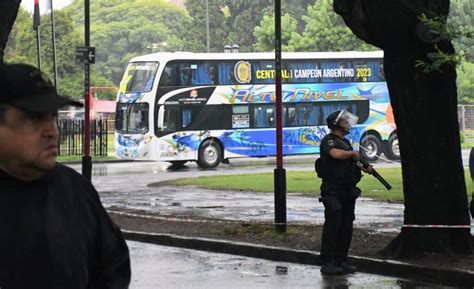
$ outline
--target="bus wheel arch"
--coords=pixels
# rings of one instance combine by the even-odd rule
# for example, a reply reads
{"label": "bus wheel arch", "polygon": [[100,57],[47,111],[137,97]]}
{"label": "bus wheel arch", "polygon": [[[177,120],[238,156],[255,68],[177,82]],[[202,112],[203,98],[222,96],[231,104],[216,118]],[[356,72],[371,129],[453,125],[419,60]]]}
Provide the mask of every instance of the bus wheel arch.
{"label": "bus wheel arch", "polygon": [[223,144],[216,138],[208,138],[203,141],[199,147],[198,151],[198,155],[197,162],[198,166],[202,168],[212,168],[218,166],[223,159],[224,153]]}
{"label": "bus wheel arch", "polygon": [[387,142],[385,150],[385,154],[389,160],[400,160],[400,156],[399,143],[397,133],[395,130],[390,136]]}
{"label": "bus wheel arch", "polygon": [[381,137],[376,131],[368,131],[361,137],[360,142],[360,149],[361,157],[366,160],[369,161],[374,162],[372,161],[377,161],[379,156],[383,153],[383,148],[382,144]]}

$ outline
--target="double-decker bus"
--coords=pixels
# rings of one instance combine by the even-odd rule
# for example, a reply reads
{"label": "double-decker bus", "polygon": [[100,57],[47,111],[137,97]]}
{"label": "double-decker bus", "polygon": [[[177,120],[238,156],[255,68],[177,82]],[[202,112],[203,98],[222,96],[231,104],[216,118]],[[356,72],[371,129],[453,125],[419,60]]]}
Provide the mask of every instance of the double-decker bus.
{"label": "double-decker bus", "polygon": [[[167,161],[178,165],[190,161],[196,161],[199,166],[207,168],[217,166],[221,161],[239,157],[259,157],[276,155],[275,61],[273,53],[199,53],[177,52],[145,55],[131,59],[123,76],[117,98],[115,143],[117,157],[124,159]],[[347,137],[356,147],[360,144],[362,156],[368,160],[375,160],[382,153],[393,160],[399,158],[398,141],[383,70],[383,52],[369,52],[282,53],[282,91],[283,155],[290,155],[319,153],[320,140],[329,132],[325,118],[334,110],[346,109],[359,117],[358,123]]]}

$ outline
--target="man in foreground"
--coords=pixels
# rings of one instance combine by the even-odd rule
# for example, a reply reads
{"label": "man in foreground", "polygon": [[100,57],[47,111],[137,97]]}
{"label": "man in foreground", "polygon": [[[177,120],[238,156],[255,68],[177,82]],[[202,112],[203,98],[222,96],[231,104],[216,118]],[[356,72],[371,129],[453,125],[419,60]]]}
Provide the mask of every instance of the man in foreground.
{"label": "man in foreground", "polygon": [[58,136],[56,117],[58,108],[68,105],[80,106],[80,104],[68,98],[60,96],[46,76],[32,66],[20,64],[0,65],[0,279],[0,289],[19,289],[48,288],[67,289],[103,288],[116,289],[127,288],[130,280],[130,263],[128,249],[119,229],[111,220],[102,206],[98,194],[90,182],[71,169],[56,163]]}

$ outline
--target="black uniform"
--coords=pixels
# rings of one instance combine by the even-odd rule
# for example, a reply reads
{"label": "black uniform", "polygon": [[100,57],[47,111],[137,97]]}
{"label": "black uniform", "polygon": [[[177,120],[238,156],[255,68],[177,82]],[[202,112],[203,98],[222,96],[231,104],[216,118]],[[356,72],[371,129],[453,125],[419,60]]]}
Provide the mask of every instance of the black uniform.
{"label": "black uniform", "polygon": [[356,186],[361,177],[361,172],[354,159],[335,159],[330,156],[329,151],[334,148],[350,151],[354,150],[349,141],[332,133],[327,135],[322,139],[320,149],[320,159],[318,159],[316,166],[318,177],[322,178],[321,193],[323,203],[325,207],[325,220],[322,237],[321,256],[323,263],[333,263],[338,264],[346,261],[352,237],[355,201],[360,194],[360,190]]}
{"label": "black uniform", "polygon": [[0,170],[0,287],[7,289],[30,289],[37,288],[60,289],[127,289],[130,279],[130,263],[128,249],[119,229],[108,216],[101,203],[98,195],[92,184],[70,168],[58,164],[57,167],[38,180],[29,182],[20,181]]}

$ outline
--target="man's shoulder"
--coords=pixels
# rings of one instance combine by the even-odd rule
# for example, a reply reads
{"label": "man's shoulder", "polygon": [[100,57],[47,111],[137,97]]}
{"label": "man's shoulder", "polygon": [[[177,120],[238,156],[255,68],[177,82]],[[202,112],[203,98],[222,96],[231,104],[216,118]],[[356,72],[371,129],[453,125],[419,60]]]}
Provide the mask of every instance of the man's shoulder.
{"label": "man's shoulder", "polygon": [[73,169],[64,165],[58,163],[54,170],[53,170],[49,176],[49,182],[56,187],[61,187],[68,188],[68,191],[75,192],[91,192],[95,190],[91,182],[85,178],[79,173]]}
{"label": "man's shoulder", "polygon": [[336,136],[334,134],[330,133],[328,134],[326,134],[322,139],[322,141],[325,141],[334,140]]}
{"label": "man's shoulder", "polygon": [[58,172],[74,174],[81,175],[78,173],[73,169],[60,163],[57,163],[56,166],[55,170]]}
{"label": "man's shoulder", "polygon": [[327,145],[332,146],[334,145],[336,140],[336,136],[332,134],[327,134],[326,137],[325,135],[321,141],[321,145]]}
{"label": "man's shoulder", "polygon": [[54,177],[59,177],[57,176],[70,178],[75,180],[79,180],[83,179],[82,175],[73,169],[69,167],[59,163],[58,162],[55,168],[52,173],[53,173]]}

